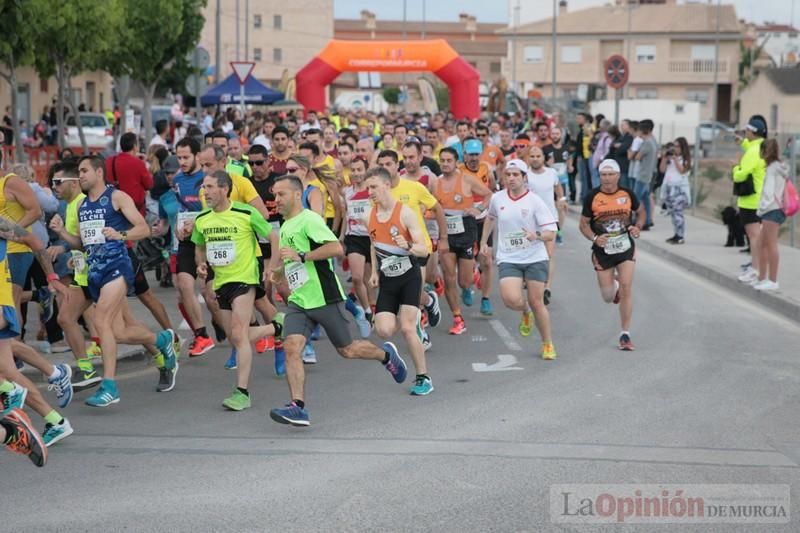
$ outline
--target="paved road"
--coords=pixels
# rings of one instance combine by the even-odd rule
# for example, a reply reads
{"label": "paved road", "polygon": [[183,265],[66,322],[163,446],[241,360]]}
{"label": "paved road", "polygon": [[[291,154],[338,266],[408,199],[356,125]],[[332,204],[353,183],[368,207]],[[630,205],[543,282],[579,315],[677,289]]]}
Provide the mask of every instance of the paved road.
{"label": "paved road", "polygon": [[[800,476],[798,327],[642,252],[638,260],[633,337],[637,352],[617,352],[618,319],[615,308],[601,303],[584,242],[571,229],[566,247],[558,249],[558,271],[551,308],[558,359],[549,363],[535,357],[539,339],[518,337],[516,315],[498,308],[492,321],[478,317],[477,308],[467,313],[468,334],[453,338],[438,330],[428,359],[436,390],[429,398],[409,397],[377,363],[342,361],[325,342],[319,342],[320,363],[308,371],[308,404],[313,426],[304,430],[278,425],[268,419],[268,410],[287,400],[286,385],[272,374],[271,356],[259,356],[252,390],[254,408],[242,413],[225,412],[220,404],[233,384],[233,374],[221,368],[228,351],[221,348],[181,366],[177,390],[168,394],[155,393],[156,371],[139,359],[122,364],[121,403],[101,411],[82,406],[84,392],[67,411],[77,433],[52,449],[48,466],[38,471],[16,456],[0,453],[0,473],[4,487],[0,503],[1,529],[9,531],[575,531],[597,530],[552,524],[549,503],[550,485],[565,483],[785,483],[797,488]],[[502,353],[515,356],[522,370],[474,372],[473,363],[494,363]],[[710,531],[709,526],[607,526],[608,531]],[[796,525],[719,526],[715,531],[798,531]]]}

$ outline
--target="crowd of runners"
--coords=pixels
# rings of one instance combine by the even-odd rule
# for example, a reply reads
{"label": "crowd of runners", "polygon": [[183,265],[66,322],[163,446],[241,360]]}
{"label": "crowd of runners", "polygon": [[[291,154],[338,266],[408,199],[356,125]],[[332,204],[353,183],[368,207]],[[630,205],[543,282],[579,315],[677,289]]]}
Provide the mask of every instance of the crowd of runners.
{"label": "crowd of runners", "polygon": [[[576,151],[558,117],[544,117],[523,126],[498,119],[458,122],[443,116],[390,115],[380,124],[367,118],[321,117],[312,112],[304,123],[266,119],[251,135],[216,124],[206,132],[190,127],[159,166],[166,186],[156,195],[152,178],[136,183],[127,174],[139,149],[135,134],[122,134],[116,156],[65,157],[51,168],[49,186],[62,203],[62,212],[48,217],[49,246],[36,233],[44,218],[32,186],[13,172],[0,179],[0,397],[3,403],[0,437],[9,449],[27,454],[39,467],[46,462],[47,448],[73,433],[73,427],[20,370],[25,364],[44,375],[61,411],[68,406],[77,392],[90,389],[85,405],[101,409],[124,400],[124,388],[115,380],[118,344],[143,345],[160,371],[156,390],[166,394],[176,386],[180,358],[200,357],[227,340],[231,351],[224,368],[235,370],[234,387],[220,402],[227,410],[240,411],[251,407],[250,383],[254,352],[274,352],[274,371],[288,382],[288,403],[269,412],[275,422],[308,427],[304,365],[314,364],[321,330],[342,358],[377,360],[398,384],[410,380],[409,394],[423,396],[434,392],[434,378],[426,366],[426,353],[432,346],[430,328],[445,327],[450,335],[462,335],[470,329],[463,308],[477,305],[482,315],[491,316],[498,302],[519,313],[519,334],[530,338],[535,327],[542,344],[537,354],[548,361],[557,357],[547,306],[554,297],[551,286],[568,203],[576,203]],[[595,269],[602,299],[620,307],[619,349],[634,350],[630,330],[636,238],[645,223],[645,210],[634,193],[620,183],[622,171],[615,159],[602,159],[596,167],[600,186],[581,190],[580,232],[587,240],[587,266]],[[190,340],[178,337],[162,302],[154,297],[132,243],[166,236],[174,301],[192,332]],[[69,364],[55,365],[22,341],[22,302],[39,300],[45,321],[56,320],[76,360],[74,373]],[[136,295],[161,327],[153,332],[134,317],[127,301]],[[24,405],[45,420],[41,435],[22,409]],[[32,270],[41,273],[32,292],[23,290]],[[442,295],[453,321],[443,326]],[[57,312],[48,317],[55,296]]]}

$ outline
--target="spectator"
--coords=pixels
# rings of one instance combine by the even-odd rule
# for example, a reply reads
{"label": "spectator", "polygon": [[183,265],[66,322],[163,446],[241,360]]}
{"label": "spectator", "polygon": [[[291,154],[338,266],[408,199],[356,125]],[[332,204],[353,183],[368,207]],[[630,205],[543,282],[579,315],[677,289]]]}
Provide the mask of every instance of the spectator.
{"label": "spectator", "polygon": [[135,133],[129,132],[120,136],[120,145],[121,153],[107,159],[105,165],[106,182],[113,184],[119,189],[131,196],[137,208],[144,216],[145,212],[145,193],[153,187],[153,179],[144,162],[138,156],[138,141]]}
{"label": "spectator", "polygon": [[761,157],[761,146],[768,134],[766,120],[760,115],[755,115],[750,118],[745,129],[745,138],[740,144],[744,152],[738,164],[733,168],[734,194],[738,196],[737,203],[740,217],[750,244],[751,263],[739,277],[742,282],[752,284],[758,281],[759,266],[758,261],[758,240],[761,227],[761,220],[757,213],[766,170],[766,163]]}
{"label": "spectator", "polygon": [[787,219],[781,207],[786,182],[789,176],[789,170],[786,164],[780,161],[779,154],[780,149],[776,139],[770,139],[763,142],[760,149],[760,154],[766,166],[766,170],[757,213],[762,222],[761,232],[758,238],[758,281],[754,286],[755,290],[766,291],[775,291],[779,289],[777,278],[779,262],[779,248],[778,243],[780,226]]}
{"label": "spectator", "polygon": [[[155,125],[156,133],[149,143],[148,147],[155,145],[162,145],[166,147],[167,145],[166,135],[169,125],[167,120],[163,119],[157,121]],[[126,151],[121,148],[124,153]]]}
{"label": "spectator", "polygon": [[577,150],[578,156],[577,160],[578,164],[578,174],[581,184],[581,197],[582,203],[588,197],[589,193],[592,188],[591,175],[589,170],[591,153],[589,147],[592,135],[593,135],[592,116],[587,113],[579,113],[577,117],[578,131],[576,139]]}
{"label": "spectator", "polygon": [[612,145],[614,153],[614,158],[620,166],[620,179],[619,183],[621,187],[632,190],[632,186],[629,177],[629,165],[628,152],[633,142],[633,136],[631,132],[631,120],[625,119],[621,121],[619,128],[621,134]]}
{"label": "spectator", "polygon": [[673,227],[674,235],[665,241],[671,244],[683,244],[685,236],[685,224],[684,209],[689,205],[691,196],[689,184],[689,173],[691,169],[691,155],[687,140],[683,137],[678,137],[672,146],[663,156],[659,167],[664,174],[663,183],[661,187],[660,198],[666,205],[670,215]]}
{"label": "spectator", "polygon": [[652,120],[646,119],[639,123],[640,136],[642,140],[641,145],[635,156],[637,162],[634,188],[634,192],[641,203],[644,205],[646,213],[646,221],[641,230],[647,231],[653,226],[652,217],[652,204],[650,198],[650,185],[656,170],[659,147],[652,134],[654,125]]}

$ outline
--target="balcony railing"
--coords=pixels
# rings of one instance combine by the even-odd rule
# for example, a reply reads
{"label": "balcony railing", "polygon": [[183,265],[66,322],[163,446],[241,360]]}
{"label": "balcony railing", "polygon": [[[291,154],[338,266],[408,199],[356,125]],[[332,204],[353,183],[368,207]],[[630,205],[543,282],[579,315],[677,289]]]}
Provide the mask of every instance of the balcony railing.
{"label": "balcony railing", "polygon": [[[684,60],[670,60],[668,66],[668,72],[675,73],[714,74],[714,59],[686,59]],[[721,74],[727,73],[728,69],[728,64],[727,60],[719,60],[717,72]]]}

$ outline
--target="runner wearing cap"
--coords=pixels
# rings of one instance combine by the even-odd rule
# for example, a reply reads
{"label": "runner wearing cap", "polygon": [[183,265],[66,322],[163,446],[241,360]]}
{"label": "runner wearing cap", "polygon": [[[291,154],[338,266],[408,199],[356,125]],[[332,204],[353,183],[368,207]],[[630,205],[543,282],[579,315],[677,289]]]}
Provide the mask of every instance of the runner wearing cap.
{"label": "runner wearing cap", "polygon": [[[626,351],[634,350],[629,331],[633,305],[632,296],[632,285],[635,263],[635,248],[633,238],[638,238],[645,219],[645,210],[631,190],[619,186],[620,168],[616,160],[606,159],[599,166],[601,185],[589,193],[584,203],[579,229],[584,236],[593,242],[592,253],[592,261],[596,272],[602,298],[605,302],[619,304],[620,317],[622,330],[619,339],[619,349]],[[632,223],[634,212],[636,223]]]}
{"label": "runner wearing cap", "polygon": [[[498,264],[501,296],[506,307],[525,313],[529,305],[535,311],[536,325],[542,339],[542,358],[548,360],[556,359],[556,352],[552,342],[549,314],[544,302],[544,291],[548,276],[549,255],[545,243],[554,240],[557,227],[556,218],[539,196],[531,193],[526,185],[528,166],[521,160],[509,160],[505,166],[506,188],[492,196],[480,241],[480,254],[491,261],[492,250],[488,243],[495,225],[498,229],[498,246],[496,259]],[[522,288],[525,283],[528,289]]]}

